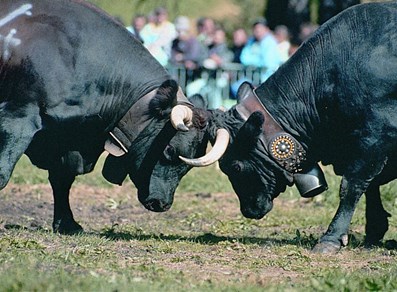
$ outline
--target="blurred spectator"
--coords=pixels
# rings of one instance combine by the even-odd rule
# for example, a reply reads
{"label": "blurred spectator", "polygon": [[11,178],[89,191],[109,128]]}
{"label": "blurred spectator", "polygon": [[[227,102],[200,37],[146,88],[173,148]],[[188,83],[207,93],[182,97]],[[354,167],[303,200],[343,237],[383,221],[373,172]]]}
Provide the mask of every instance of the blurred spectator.
{"label": "blurred spectator", "polygon": [[296,52],[303,42],[307,40],[316,31],[318,27],[318,25],[313,24],[309,23],[305,23],[301,25],[300,32],[299,34],[291,38],[290,39],[290,43],[289,56],[291,56]]}
{"label": "blurred spectator", "polygon": [[276,71],[279,66],[283,63],[279,52],[277,42],[270,29],[267,25],[266,19],[262,18],[254,22],[253,27],[253,36],[248,39],[247,43],[244,47],[241,54],[241,63],[246,66],[250,66],[266,68],[266,74],[262,78],[262,82],[269,77],[272,73]]}
{"label": "blurred spectator", "polygon": [[145,45],[151,53],[163,66],[167,64],[171,54],[171,46],[173,41],[177,35],[175,27],[173,23],[168,20],[168,13],[166,9],[162,7],[155,9],[154,14],[155,18],[153,23],[149,22],[143,28],[140,33]]}
{"label": "blurred spectator", "polygon": [[299,38],[301,42],[303,42],[309,38],[310,37],[311,37],[314,32],[318,29],[318,25],[310,23],[305,23],[301,25],[300,29]]}
{"label": "blurred spectator", "polygon": [[233,42],[231,48],[232,53],[233,51],[233,58],[232,62],[235,63],[241,63],[240,56],[243,48],[247,42],[248,38],[247,32],[242,28],[239,28],[233,31]]}
{"label": "blurred spectator", "polygon": [[360,0],[321,0],[320,3],[318,12],[319,18],[319,22],[320,26],[322,24],[331,18],[345,9],[349,7],[360,3]]}
{"label": "blurred spectator", "polygon": [[147,24],[151,23],[152,24],[154,25],[156,22],[156,17],[155,10],[150,12],[149,12],[147,16]]}
{"label": "blurred spectator", "polygon": [[221,67],[225,64],[232,62],[233,58],[233,54],[231,50],[229,50],[226,40],[226,34],[223,28],[217,27],[214,32],[212,43],[209,47],[208,53],[208,57],[203,64],[205,68],[210,69],[215,69]]}
{"label": "blurred spectator", "polygon": [[197,38],[205,47],[209,47],[212,43],[215,30],[216,26],[215,25],[215,21],[211,18],[207,17],[203,17],[197,20]]}
{"label": "blurred spectator", "polygon": [[299,37],[294,37],[290,39],[290,43],[289,56],[290,57],[297,51],[300,46],[302,42]]}
{"label": "blurred spectator", "polygon": [[138,14],[133,17],[133,18],[130,25],[126,27],[128,31],[129,31],[139,40],[143,43],[143,39],[141,38],[140,33],[144,26],[146,25],[147,21],[147,20],[145,16],[141,14]]}
{"label": "blurred spectator", "polygon": [[175,27],[178,34],[177,38],[173,41],[172,45],[171,54],[171,63],[174,65],[180,65],[184,66],[187,70],[188,79],[193,80],[197,78],[199,74],[199,69],[205,56],[201,45],[195,36],[191,34],[190,20],[185,16],[180,16],[175,19]]}
{"label": "blurred spectator", "polygon": [[287,27],[283,25],[277,25],[274,31],[274,35],[277,41],[278,45],[278,47],[282,61],[283,62],[287,61],[289,57],[289,53],[291,45],[290,42],[289,32]]}

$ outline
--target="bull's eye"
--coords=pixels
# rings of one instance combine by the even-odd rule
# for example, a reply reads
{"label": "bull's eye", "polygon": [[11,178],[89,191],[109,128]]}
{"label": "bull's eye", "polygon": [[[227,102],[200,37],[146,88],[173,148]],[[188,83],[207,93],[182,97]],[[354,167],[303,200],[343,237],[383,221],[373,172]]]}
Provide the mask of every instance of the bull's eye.
{"label": "bull's eye", "polygon": [[242,172],[244,167],[243,168],[243,163],[239,161],[235,161],[234,163],[233,161],[232,168],[232,169],[234,173],[238,173]]}
{"label": "bull's eye", "polygon": [[169,145],[167,145],[163,153],[164,153],[164,157],[169,161],[173,161],[177,159],[178,158],[177,155],[176,150],[173,146]]}

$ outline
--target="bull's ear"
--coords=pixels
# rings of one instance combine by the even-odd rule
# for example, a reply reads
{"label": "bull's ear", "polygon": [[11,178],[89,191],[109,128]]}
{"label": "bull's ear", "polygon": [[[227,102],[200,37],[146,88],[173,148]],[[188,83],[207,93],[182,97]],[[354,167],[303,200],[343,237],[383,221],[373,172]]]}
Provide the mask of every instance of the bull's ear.
{"label": "bull's ear", "polygon": [[196,94],[192,96],[187,99],[194,105],[194,107],[202,109],[207,109],[208,107],[208,103],[206,99],[201,95],[200,94]]}
{"label": "bull's ear", "polygon": [[159,118],[165,118],[169,116],[172,108],[176,103],[176,99],[178,90],[178,84],[173,80],[167,80],[159,87],[155,96],[150,102],[149,106],[149,110],[151,115]]}
{"label": "bull's ear", "polygon": [[251,95],[254,88],[252,84],[247,81],[244,81],[240,86],[237,93],[237,99],[238,103],[242,103],[246,97],[247,97]]}
{"label": "bull's ear", "polygon": [[248,119],[241,128],[238,133],[236,137],[236,143],[238,143],[238,146],[241,146],[245,148],[248,147],[255,147],[260,135],[262,134],[263,129],[264,117],[262,113],[258,111],[257,111],[253,113],[252,113]]}

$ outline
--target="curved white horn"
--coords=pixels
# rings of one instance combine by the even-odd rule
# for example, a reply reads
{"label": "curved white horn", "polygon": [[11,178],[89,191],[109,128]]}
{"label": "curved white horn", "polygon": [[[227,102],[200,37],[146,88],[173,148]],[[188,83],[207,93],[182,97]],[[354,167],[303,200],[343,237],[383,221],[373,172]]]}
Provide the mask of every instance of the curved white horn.
{"label": "curved white horn", "polygon": [[193,166],[198,167],[202,167],[207,166],[219,160],[225,152],[229,143],[230,137],[230,136],[229,132],[225,129],[221,129],[223,128],[217,130],[216,139],[214,145],[211,150],[207,154],[202,157],[198,158],[190,159],[180,156],[178,157],[187,164]]}
{"label": "curved white horn", "polygon": [[192,122],[193,114],[193,113],[192,109],[187,106],[183,105],[176,105],[172,110],[170,119],[173,126],[176,130],[187,131],[189,131],[188,130],[187,126]]}

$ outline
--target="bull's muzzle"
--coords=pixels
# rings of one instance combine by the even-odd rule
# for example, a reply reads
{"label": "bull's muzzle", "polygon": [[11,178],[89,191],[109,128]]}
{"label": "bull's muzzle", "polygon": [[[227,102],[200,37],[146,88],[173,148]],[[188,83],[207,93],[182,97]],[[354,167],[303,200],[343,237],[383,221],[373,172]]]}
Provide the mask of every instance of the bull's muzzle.
{"label": "bull's muzzle", "polygon": [[173,198],[169,199],[160,194],[156,195],[157,194],[152,194],[148,196],[143,196],[138,194],[138,198],[141,203],[144,207],[150,211],[155,212],[163,212],[168,211],[171,207],[173,202]]}
{"label": "bull's muzzle", "polygon": [[156,212],[163,212],[168,211],[171,207],[172,205],[173,204],[160,199],[150,199],[143,203],[143,204],[145,208],[151,211]]}
{"label": "bull's muzzle", "polygon": [[250,219],[254,219],[258,220],[262,218],[269,212],[270,212],[273,207],[273,202],[270,200],[266,199],[262,199],[259,203],[256,199],[255,203],[251,202],[242,202],[240,199],[240,210],[243,216]]}

